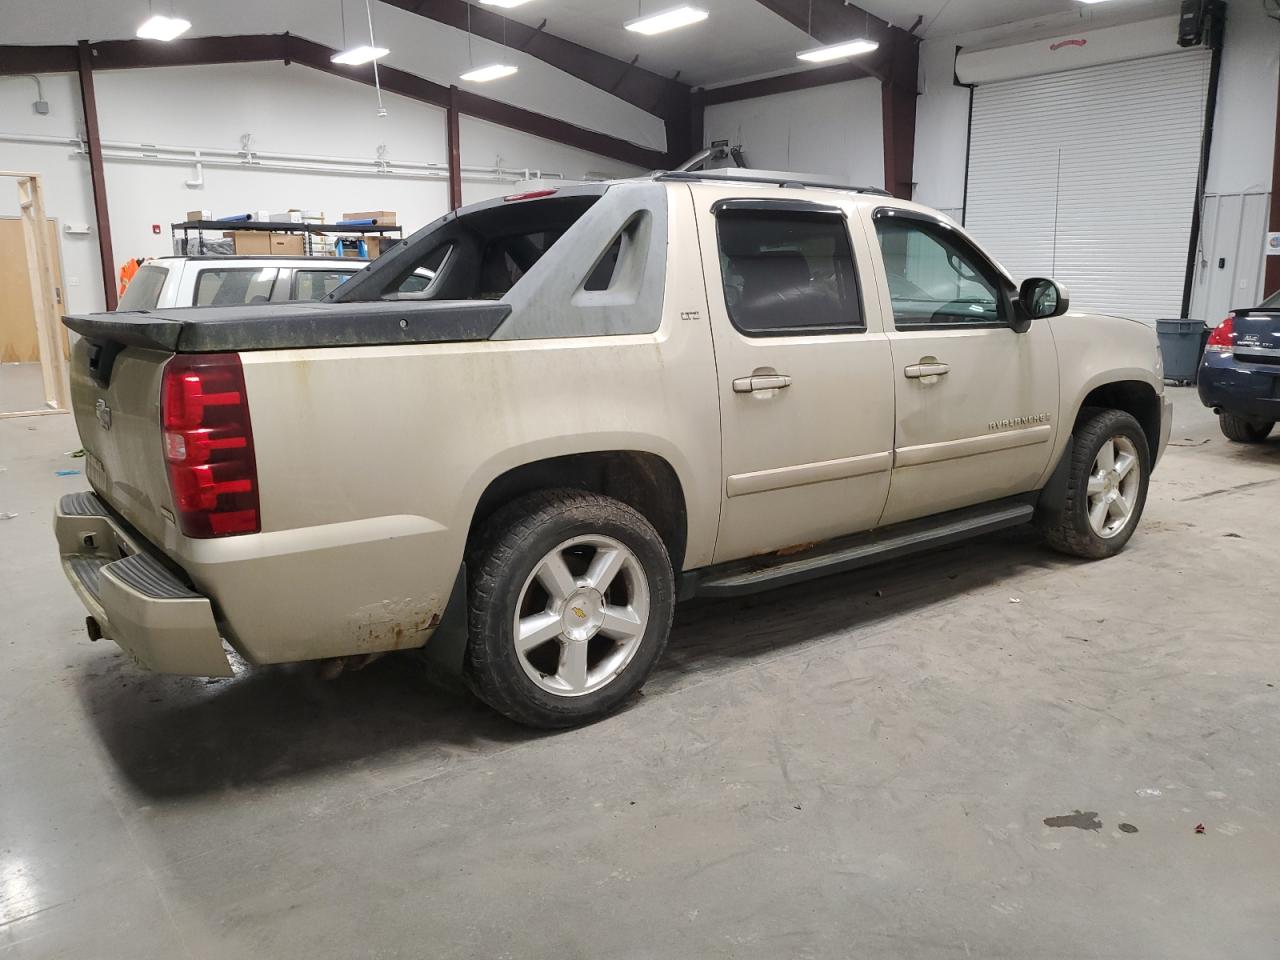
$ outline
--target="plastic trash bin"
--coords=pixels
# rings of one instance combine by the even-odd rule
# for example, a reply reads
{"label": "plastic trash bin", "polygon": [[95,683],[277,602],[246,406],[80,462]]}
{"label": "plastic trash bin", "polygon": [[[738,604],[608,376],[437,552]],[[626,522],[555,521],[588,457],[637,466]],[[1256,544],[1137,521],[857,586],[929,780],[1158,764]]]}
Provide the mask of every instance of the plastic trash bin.
{"label": "plastic trash bin", "polygon": [[1163,357],[1165,379],[1181,383],[1191,383],[1195,381],[1203,350],[1207,327],[1202,321],[1187,319],[1159,319],[1157,323],[1157,333]]}

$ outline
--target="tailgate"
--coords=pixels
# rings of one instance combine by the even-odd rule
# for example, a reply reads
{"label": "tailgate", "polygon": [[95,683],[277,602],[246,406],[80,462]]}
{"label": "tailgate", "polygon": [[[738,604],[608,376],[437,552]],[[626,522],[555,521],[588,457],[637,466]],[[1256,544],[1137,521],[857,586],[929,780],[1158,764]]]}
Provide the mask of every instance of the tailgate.
{"label": "tailgate", "polygon": [[1235,345],[1233,351],[1236,359],[1248,362],[1280,365],[1280,311],[1270,310],[1235,311]]}
{"label": "tailgate", "polygon": [[95,492],[148,539],[160,546],[166,541],[166,513],[172,518],[172,506],[163,454],[159,407],[162,370],[171,353],[166,351],[79,338],[72,352],[70,376],[73,413],[85,453],[85,474]]}

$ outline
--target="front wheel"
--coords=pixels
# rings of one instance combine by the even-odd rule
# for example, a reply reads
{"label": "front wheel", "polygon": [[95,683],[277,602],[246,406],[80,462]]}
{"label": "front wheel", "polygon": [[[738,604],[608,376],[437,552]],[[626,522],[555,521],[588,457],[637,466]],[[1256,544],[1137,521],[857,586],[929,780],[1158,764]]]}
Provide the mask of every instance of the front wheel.
{"label": "front wheel", "polygon": [[1121,410],[1087,411],[1077,423],[1066,494],[1062,508],[1043,520],[1042,526],[1047,542],[1061,552],[1092,559],[1110,557],[1122,550],[1136,529],[1145,505],[1151,461],[1145,434],[1133,416]]}
{"label": "front wheel", "polygon": [[674,607],[674,579],[666,548],[651,524],[633,508],[610,498],[578,490],[536,492],[507,505],[486,522],[469,551],[469,640],[465,671],[474,690],[486,703],[517,722],[536,727],[559,728],[591,721],[611,712],[643,685],[666,644]]}
{"label": "front wheel", "polygon": [[1225,437],[1235,442],[1246,443],[1259,443],[1264,441],[1270,434],[1274,426],[1274,421],[1258,420],[1244,417],[1224,411],[1219,414],[1220,428]]}

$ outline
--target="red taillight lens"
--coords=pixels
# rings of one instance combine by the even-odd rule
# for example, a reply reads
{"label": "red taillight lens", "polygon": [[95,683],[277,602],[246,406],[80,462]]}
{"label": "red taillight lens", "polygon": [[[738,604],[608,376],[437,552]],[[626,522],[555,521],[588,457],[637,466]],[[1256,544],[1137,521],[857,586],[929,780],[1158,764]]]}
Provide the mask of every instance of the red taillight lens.
{"label": "red taillight lens", "polygon": [[1223,353],[1231,353],[1234,347],[1236,338],[1234,327],[1235,316],[1232,312],[1217,327],[1212,330],[1206,344],[1206,350],[1212,350]]}
{"label": "red taillight lens", "polygon": [[161,411],[164,453],[179,526],[186,537],[207,538],[256,532],[260,529],[259,502],[251,423],[242,367],[238,354],[213,354],[205,355],[176,355],[168,361],[163,374]]}

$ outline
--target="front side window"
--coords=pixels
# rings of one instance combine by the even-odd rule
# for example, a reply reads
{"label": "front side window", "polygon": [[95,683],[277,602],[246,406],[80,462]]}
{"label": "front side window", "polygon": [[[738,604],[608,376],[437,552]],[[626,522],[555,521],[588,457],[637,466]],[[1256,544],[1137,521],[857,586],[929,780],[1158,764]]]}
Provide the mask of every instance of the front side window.
{"label": "front side window", "polygon": [[1007,322],[997,281],[961,238],[939,224],[891,215],[876,216],[875,225],[887,276],[896,327],[969,324],[995,325]]}
{"label": "front side window", "polygon": [[194,302],[196,306],[211,306],[256,304],[269,302],[278,271],[273,267],[263,268],[214,268],[201,270],[197,280]]}
{"label": "front side window", "polygon": [[726,307],[733,325],[746,336],[757,336],[855,332],[864,329],[854,261],[845,219],[838,213],[727,207],[717,214],[721,269]]}
{"label": "front side window", "polygon": [[122,311],[149,310],[157,306],[161,291],[169,271],[163,267],[148,264],[142,266],[130,281],[118,303],[117,310]]}

